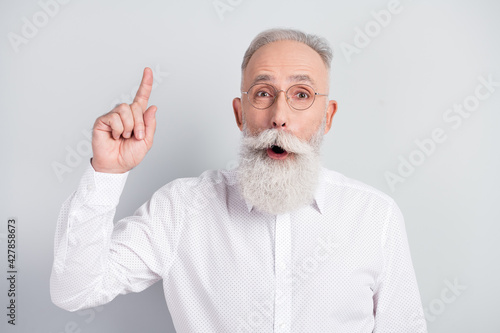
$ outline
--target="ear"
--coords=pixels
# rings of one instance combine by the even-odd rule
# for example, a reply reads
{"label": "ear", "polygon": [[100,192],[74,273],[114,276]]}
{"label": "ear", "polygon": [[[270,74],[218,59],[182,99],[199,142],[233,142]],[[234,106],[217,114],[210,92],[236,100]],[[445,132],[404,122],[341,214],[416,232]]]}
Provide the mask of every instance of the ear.
{"label": "ear", "polygon": [[324,134],[327,134],[329,131],[332,125],[332,119],[335,114],[337,110],[337,102],[334,100],[330,100],[328,104],[326,118],[327,116],[325,130]]}
{"label": "ear", "polygon": [[236,122],[241,132],[243,130],[243,126],[242,111],[241,99],[237,97],[238,98],[234,98],[232,104]]}

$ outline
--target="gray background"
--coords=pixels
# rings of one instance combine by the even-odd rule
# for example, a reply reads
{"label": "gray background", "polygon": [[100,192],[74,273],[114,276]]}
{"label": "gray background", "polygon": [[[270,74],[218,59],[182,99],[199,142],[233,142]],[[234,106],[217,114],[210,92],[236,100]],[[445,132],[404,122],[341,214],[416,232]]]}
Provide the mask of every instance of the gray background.
{"label": "gray background", "polygon": [[[18,217],[18,303],[16,328],[6,324],[5,310],[0,313],[2,332],[174,332],[160,283],[139,294],[129,294],[99,308],[72,313],[57,308],[50,301],[49,284],[56,219],[62,203],[74,191],[90,156],[88,133],[95,119],[119,102],[130,102],[146,65],[155,71],[155,85],[150,102],[158,106],[156,141],[143,163],[131,172],[118,209],[116,219],[131,214],[158,188],[177,177],[195,176],[207,169],[235,167],[240,134],[232,116],[231,99],[239,94],[241,57],[252,38],[263,29],[278,26],[292,27],[326,36],[335,50],[330,94],[340,105],[323,148],[323,165],[380,189],[395,198],[404,215],[422,300],[428,314],[429,332],[500,332],[498,283],[500,242],[498,192],[500,159],[498,155],[500,86],[457,126],[442,119],[448,109],[474,95],[480,76],[500,82],[499,1],[400,1],[400,12],[391,16],[391,22],[372,37],[370,43],[348,58],[341,48],[347,44],[354,45],[357,31],[373,24],[372,13],[387,9],[389,1],[266,1],[262,0],[118,1],[69,1],[49,17],[37,1],[0,1],[0,105],[2,124],[1,136],[0,243],[2,276],[6,270],[6,221],[9,216]],[[392,190],[385,178],[386,172],[397,173],[401,156],[422,162]],[[422,160],[415,140],[428,139],[435,128],[442,128],[447,138]],[[39,30],[17,48],[8,40],[14,34],[23,37],[23,18],[31,22],[38,18]],[[1,278],[0,309],[5,309],[7,285]],[[453,291],[448,287],[455,282],[466,288]],[[66,165],[66,173],[55,172],[54,166]],[[216,10],[216,4],[227,6],[223,12]]]}

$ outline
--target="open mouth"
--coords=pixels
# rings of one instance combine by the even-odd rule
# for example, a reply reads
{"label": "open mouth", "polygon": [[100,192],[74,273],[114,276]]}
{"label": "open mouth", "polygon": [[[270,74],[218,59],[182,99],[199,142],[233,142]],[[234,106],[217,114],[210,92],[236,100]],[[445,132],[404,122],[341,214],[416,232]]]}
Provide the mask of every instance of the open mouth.
{"label": "open mouth", "polygon": [[268,156],[274,159],[283,159],[287,157],[288,153],[288,152],[281,147],[276,145],[272,145],[271,147],[267,149],[267,152]]}
{"label": "open mouth", "polygon": [[274,153],[278,154],[282,154],[286,152],[286,151],[279,146],[273,145],[271,148]]}

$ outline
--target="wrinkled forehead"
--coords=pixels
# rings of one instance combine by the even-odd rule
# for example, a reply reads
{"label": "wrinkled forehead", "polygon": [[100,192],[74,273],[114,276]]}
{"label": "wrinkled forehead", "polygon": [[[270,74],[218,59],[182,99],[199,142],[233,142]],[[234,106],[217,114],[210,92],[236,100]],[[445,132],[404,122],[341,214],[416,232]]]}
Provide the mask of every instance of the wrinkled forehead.
{"label": "wrinkled forehead", "polygon": [[296,41],[278,41],[263,46],[254,53],[242,75],[242,85],[247,86],[259,82],[267,82],[280,85],[283,84],[306,83],[316,88],[324,88],[328,86],[328,70],[321,57],[316,51],[307,45]]}

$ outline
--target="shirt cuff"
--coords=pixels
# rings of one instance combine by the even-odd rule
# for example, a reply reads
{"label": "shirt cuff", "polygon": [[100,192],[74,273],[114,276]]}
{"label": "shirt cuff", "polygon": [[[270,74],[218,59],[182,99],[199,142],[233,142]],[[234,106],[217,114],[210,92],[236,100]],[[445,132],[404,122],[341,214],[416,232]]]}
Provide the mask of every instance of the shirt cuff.
{"label": "shirt cuff", "polygon": [[129,172],[121,173],[104,173],[95,171],[91,164],[89,158],[87,167],[80,181],[78,188],[78,192],[81,196],[81,199],[86,203],[90,205],[107,206],[118,206],[119,199],[125,185]]}

